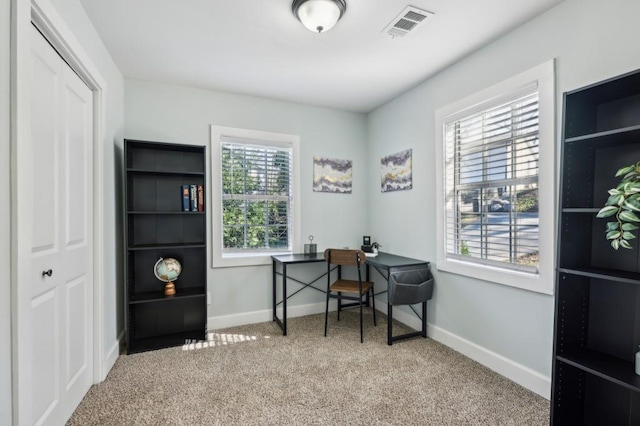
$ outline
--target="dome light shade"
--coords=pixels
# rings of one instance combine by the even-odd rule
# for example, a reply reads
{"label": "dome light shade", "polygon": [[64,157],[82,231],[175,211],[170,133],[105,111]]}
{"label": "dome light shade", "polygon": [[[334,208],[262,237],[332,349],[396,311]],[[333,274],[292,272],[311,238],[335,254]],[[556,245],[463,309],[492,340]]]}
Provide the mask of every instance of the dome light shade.
{"label": "dome light shade", "polygon": [[333,27],[343,15],[346,9],[346,4],[344,0],[294,0],[292,7],[293,14],[297,17],[304,26],[311,31],[321,33],[327,31]]}

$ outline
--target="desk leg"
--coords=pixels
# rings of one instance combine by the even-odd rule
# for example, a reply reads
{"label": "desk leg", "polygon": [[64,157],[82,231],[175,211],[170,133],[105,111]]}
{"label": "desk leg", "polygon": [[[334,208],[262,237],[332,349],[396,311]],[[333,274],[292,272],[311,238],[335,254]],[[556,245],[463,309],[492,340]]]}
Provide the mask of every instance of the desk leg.
{"label": "desk leg", "polygon": [[276,302],[277,293],[276,295],[277,285],[276,281],[277,275],[276,271],[277,265],[275,260],[273,260],[272,263],[272,320],[275,321],[277,317],[276,312],[277,300]]}
{"label": "desk leg", "polygon": [[273,320],[282,330],[285,337],[287,333],[286,318],[287,301],[286,296],[287,293],[286,288],[286,263],[281,263],[282,266],[283,298],[282,302],[283,306],[283,315],[282,319],[278,318],[277,313],[277,304],[278,306],[277,297],[277,263],[274,259],[272,266],[272,294],[273,300],[272,304],[273,316]]}
{"label": "desk leg", "polygon": [[387,320],[388,324],[387,337],[387,343],[390,347],[392,344],[392,340],[393,342],[392,335],[392,306],[389,302],[388,305],[388,316]]}
{"label": "desk leg", "polygon": [[287,336],[287,290],[286,286],[287,276],[287,267],[286,263],[283,263],[283,273],[282,277],[283,295],[283,311],[282,315],[283,331],[283,336]]}
{"label": "desk leg", "polygon": [[425,338],[427,337],[427,303],[426,301],[422,303],[422,337]]}

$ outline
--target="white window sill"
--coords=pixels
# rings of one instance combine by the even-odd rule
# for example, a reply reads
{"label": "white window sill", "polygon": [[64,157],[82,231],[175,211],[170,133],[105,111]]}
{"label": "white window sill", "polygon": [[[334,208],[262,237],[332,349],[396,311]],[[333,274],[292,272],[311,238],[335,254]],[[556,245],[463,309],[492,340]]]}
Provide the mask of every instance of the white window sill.
{"label": "white window sill", "polygon": [[439,259],[436,266],[438,270],[465,276],[530,291],[552,295],[554,279],[550,276],[546,276],[542,273],[535,274],[512,270],[451,259]]}
{"label": "white window sill", "polygon": [[276,252],[246,253],[228,253],[218,257],[214,257],[213,262],[213,268],[237,267],[246,266],[259,266],[270,265],[272,264],[272,260],[271,256],[275,255],[290,254],[293,252],[289,251],[280,251]]}

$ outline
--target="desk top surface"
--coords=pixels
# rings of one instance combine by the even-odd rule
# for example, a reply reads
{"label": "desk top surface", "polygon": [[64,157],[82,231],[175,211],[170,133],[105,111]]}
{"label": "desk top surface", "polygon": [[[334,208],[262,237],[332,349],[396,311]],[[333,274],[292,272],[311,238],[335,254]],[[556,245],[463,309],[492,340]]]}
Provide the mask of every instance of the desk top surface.
{"label": "desk top surface", "polygon": [[[367,263],[371,265],[386,268],[422,265],[428,265],[429,262],[382,252],[379,252],[377,256],[373,257],[367,257]],[[300,263],[307,263],[324,262],[323,252],[313,255],[307,255],[300,253],[296,254],[291,254],[275,255],[271,256],[273,260],[279,263],[291,264]]]}
{"label": "desk top surface", "polygon": [[427,265],[429,264],[429,262],[421,260],[405,257],[383,252],[379,252],[377,257],[367,257],[367,263],[373,266],[376,266],[384,268],[389,268],[410,266]]}
{"label": "desk top surface", "polygon": [[298,253],[293,254],[271,255],[273,260],[279,263],[284,263],[288,264],[295,263],[305,263],[324,262],[323,252],[313,255]]}

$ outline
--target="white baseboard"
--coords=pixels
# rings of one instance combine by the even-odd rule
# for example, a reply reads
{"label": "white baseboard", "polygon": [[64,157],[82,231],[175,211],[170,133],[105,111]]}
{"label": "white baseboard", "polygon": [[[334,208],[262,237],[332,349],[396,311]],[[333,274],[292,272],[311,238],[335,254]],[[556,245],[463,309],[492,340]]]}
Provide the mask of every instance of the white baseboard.
{"label": "white baseboard", "polygon": [[[427,335],[434,340],[447,346],[490,369],[541,396],[549,400],[551,389],[551,379],[533,370],[450,332],[434,325],[427,324]],[[421,327],[421,322],[414,314],[397,309],[393,313],[394,319],[418,331]],[[376,302],[383,305],[386,312],[386,302]]]}
{"label": "white baseboard", "polygon": [[501,375],[517,383],[548,400],[550,400],[551,386],[551,378],[514,361],[436,326],[428,325],[428,336],[441,343],[455,350],[487,367]]}
{"label": "white baseboard", "polygon": [[[208,319],[207,330],[214,330],[224,328],[270,321],[273,319],[272,309],[231,315],[210,317]],[[290,318],[315,314],[324,313],[325,309],[325,302],[310,304],[289,306],[287,309],[287,317]],[[331,311],[336,309],[334,301],[331,300],[329,310]],[[282,319],[282,310],[278,308],[278,317]]]}
{"label": "white baseboard", "polygon": [[[549,400],[551,389],[551,379],[527,367],[434,325],[427,324],[427,335],[434,340],[447,346],[503,376],[515,382],[537,394]],[[272,321],[272,309],[233,315],[208,317],[208,331],[228,327]],[[323,313],[326,305],[322,302],[317,304],[297,305],[288,307],[288,318]],[[403,310],[395,309],[393,315],[394,319],[416,330],[421,329],[421,320],[412,313],[408,313]],[[386,300],[376,300],[377,309],[385,314],[387,310]],[[335,305],[331,304],[329,310],[336,310]]]}
{"label": "white baseboard", "polygon": [[111,346],[107,352],[104,361],[100,381],[103,381],[107,376],[110,371],[113,367],[121,351],[121,346],[124,339],[124,330],[118,336],[115,342]]}

